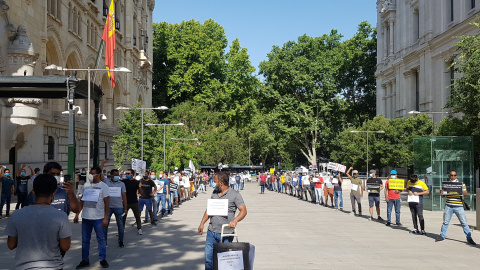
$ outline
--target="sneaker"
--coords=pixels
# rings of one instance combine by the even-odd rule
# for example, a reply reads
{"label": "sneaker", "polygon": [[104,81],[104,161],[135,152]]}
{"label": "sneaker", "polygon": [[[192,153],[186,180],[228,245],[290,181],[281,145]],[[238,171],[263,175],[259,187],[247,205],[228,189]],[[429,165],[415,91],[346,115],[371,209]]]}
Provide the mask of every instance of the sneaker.
{"label": "sneaker", "polygon": [[343,211],[343,207],[340,207],[340,211]]}
{"label": "sneaker", "polygon": [[354,211],[353,211],[348,214],[356,216],[356,212]]}
{"label": "sneaker", "polygon": [[383,221],[383,217],[382,219],[381,216],[378,216],[377,220],[382,221]]}
{"label": "sneaker", "polygon": [[435,240],[435,242],[439,242],[444,240],[446,239],[440,236],[438,236]]}
{"label": "sneaker", "polygon": [[358,216],[362,216],[362,212],[360,212],[359,211]]}
{"label": "sneaker", "polygon": [[154,220],[153,222],[152,220],[151,225],[156,226],[157,224]]}
{"label": "sneaker", "polygon": [[371,221],[372,219],[373,221],[373,216],[371,216],[367,219]]}
{"label": "sneaker", "polygon": [[425,235],[426,237],[426,233],[425,230],[421,230],[421,235]]}
{"label": "sneaker", "polygon": [[472,245],[476,245],[476,243],[472,240],[474,239],[471,238],[467,239],[467,242]]}
{"label": "sneaker", "polygon": [[102,268],[109,268],[109,266],[108,262],[104,259],[105,260],[100,261],[100,264]]}
{"label": "sneaker", "polygon": [[397,222],[396,224],[397,226],[401,226],[403,225],[399,222]]}
{"label": "sneaker", "polygon": [[391,223],[387,221],[385,224],[386,226],[390,226],[391,224]]}
{"label": "sneaker", "polygon": [[419,231],[416,229],[413,230],[408,233],[413,234],[419,234]]}
{"label": "sneaker", "polygon": [[124,245],[123,241],[119,241],[118,247],[119,246],[121,248],[125,247],[124,246]]}
{"label": "sneaker", "polygon": [[9,218],[11,216],[8,214],[7,213],[6,218]]}
{"label": "sneaker", "polygon": [[138,229],[138,235],[143,235],[142,229]]}
{"label": "sneaker", "polygon": [[145,224],[149,222],[148,220],[144,220],[143,223]]}
{"label": "sneaker", "polygon": [[172,214],[171,210],[168,210],[167,213],[168,215]]}
{"label": "sneaker", "polygon": [[89,261],[84,261],[82,260],[76,267],[76,269],[82,269],[86,267],[89,267],[90,265]]}

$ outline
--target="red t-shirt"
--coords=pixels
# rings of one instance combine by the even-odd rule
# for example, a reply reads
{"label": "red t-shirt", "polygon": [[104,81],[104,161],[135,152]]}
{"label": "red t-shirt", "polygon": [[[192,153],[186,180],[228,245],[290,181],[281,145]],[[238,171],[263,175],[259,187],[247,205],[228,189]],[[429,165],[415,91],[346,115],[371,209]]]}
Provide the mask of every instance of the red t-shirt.
{"label": "red t-shirt", "polygon": [[322,184],[324,180],[323,179],[323,178],[319,176],[318,179],[319,181],[314,183],[316,189],[317,188],[322,188]]}
{"label": "red t-shirt", "polygon": [[[400,199],[400,191],[399,193],[395,193],[395,190],[391,189],[389,189],[388,192],[388,199]],[[388,189],[388,186],[389,182],[387,179],[385,186],[386,189]]]}
{"label": "red t-shirt", "polygon": [[267,176],[265,175],[260,175],[260,181],[262,182],[266,182]]}

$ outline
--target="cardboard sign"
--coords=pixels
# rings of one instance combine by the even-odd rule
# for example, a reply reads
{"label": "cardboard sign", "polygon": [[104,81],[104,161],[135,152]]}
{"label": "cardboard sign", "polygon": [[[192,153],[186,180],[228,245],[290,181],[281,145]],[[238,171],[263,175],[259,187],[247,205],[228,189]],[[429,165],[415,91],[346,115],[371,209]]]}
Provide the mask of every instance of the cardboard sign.
{"label": "cardboard sign", "polygon": [[239,251],[230,251],[219,253],[217,254],[218,262],[218,269],[227,270],[243,270],[244,268],[243,255],[241,250]]}
{"label": "cardboard sign", "polygon": [[380,186],[381,188],[380,184],[374,183],[367,183],[367,189],[369,193],[373,193],[376,194],[380,193]]}
{"label": "cardboard sign", "polygon": [[329,162],[327,166],[328,171],[329,170],[338,171],[344,173],[345,173],[346,169],[346,166],[345,166],[341,164],[330,162]]}
{"label": "cardboard sign", "polygon": [[415,195],[408,195],[407,202],[415,203],[419,203],[419,196]]}
{"label": "cardboard sign", "polygon": [[100,193],[100,189],[88,188],[86,189],[84,189],[82,199],[80,200],[85,201],[94,202],[98,202]]}
{"label": "cardboard sign", "polygon": [[446,181],[447,182],[442,182],[442,185],[443,195],[450,195],[463,196],[463,184],[462,182],[458,182]]}
{"label": "cardboard sign", "polygon": [[210,216],[228,216],[228,199],[208,199],[207,206],[207,215]]}
{"label": "cardboard sign", "polygon": [[388,181],[388,185],[390,190],[404,190],[405,180],[403,179],[389,179]]}
{"label": "cardboard sign", "polygon": [[274,168],[270,168],[270,174],[274,174],[275,170]]}

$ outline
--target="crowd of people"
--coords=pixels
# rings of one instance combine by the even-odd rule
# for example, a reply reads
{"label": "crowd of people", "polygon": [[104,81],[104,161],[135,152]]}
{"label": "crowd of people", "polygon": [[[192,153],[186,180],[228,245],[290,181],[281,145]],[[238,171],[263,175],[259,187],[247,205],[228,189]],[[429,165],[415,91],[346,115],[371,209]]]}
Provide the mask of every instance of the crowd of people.
{"label": "crowd of people", "polygon": [[[4,167],[0,168],[0,178],[2,184],[0,218],[6,204],[6,215],[9,219],[5,231],[8,236],[7,244],[10,249],[16,249],[16,269],[36,269],[40,268],[63,269],[63,258],[70,247],[72,232],[68,217],[70,212],[74,213],[73,223],[78,223],[81,219],[82,243],[82,259],[75,269],[81,269],[90,266],[90,244],[92,231],[95,231],[100,267],[109,268],[106,258],[108,243],[113,241],[107,237],[112,215],[115,217],[118,237],[116,242],[119,248],[125,247],[124,235],[128,212],[132,211],[136,221],[132,226],[136,226],[138,235],[143,235],[141,215],[145,209],[143,224],[148,223],[155,226],[162,217],[173,214],[175,208],[184,202],[195,198],[199,192],[206,192],[213,180],[213,174],[176,171],[172,173],[149,171],[141,174],[131,169],[121,171],[114,169],[108,172],[102,168],[109,159],[105,159],[100,166],[90,169],[88,176],[83,168],[75,181],[65,181],[61,165],[55,162],[46,163],[41,174],[39,167],[33,170],[29,166],[30,174],[26,174],[25,166],[21,167],[16,178],[12,177],[10,170]],[[10,210],[11,199],[17,195],[17,208],[11,215]],[[27,220],[35,221],[35,226],[31,226]]]}
{"label": "crowd of people", "polygon": [[[401,219],[401,192],[408,192],[408,202],[414,229],[409,233],[419,235],[426,235],[423,213],[423,196],[430,193],[427,185],[414,174],[410,176],[403,189],[397,189],[396,186],[390,187],[388,180],[384,183],[377,175],[376,170],[370,170],[368,178],[365,182],[360,178],[358,171],[350,167],[345,174],[350,181],[351,214],[362,218],[362,199],[365,193],[368,197],[368,204],[369,210],[368,219],[383,222],[387,226],[402,226]],[[335,171],[324,173],[283,172],[274,174],[264,173],[259,174],[260,194],[264,194],[266,189],[275,192],[287,194],[309,202],[339,210],[343,210],[343,185],[344,180],[339,172]],[[441,196],[446,198],[444,217],[440,234],[435,241],[444,241],[452,215],[456,214],[463,228],[468,244],[477,245],[472,238],[470,229],[467,223],[462,196],[456,195],[444,195],[443,190],[440,191]],[[387,206],[386,221],[381,217],[381,194],[383,190]],[[448,173],[449,181],[458,182],[456,171],[452,170]],[[397,171],[391,170],[388,179],[396,179]],[[463,184],[463,197],[468,195],[465,184]],[[395,212],[395,224],[392,220],[393,211]],[[376,218],[374,218],[374,209],[376,213]]]}

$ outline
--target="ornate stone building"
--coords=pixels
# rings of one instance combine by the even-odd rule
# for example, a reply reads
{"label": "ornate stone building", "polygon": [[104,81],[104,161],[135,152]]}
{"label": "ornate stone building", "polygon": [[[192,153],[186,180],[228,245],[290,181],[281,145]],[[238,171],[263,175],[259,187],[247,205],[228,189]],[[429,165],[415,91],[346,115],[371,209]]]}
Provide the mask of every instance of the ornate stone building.
{"label": "ornate stone building", "polygon": [[[449,97],[451,80],[457,75],[449,69],[450,64],[449,60],[454,54],[456,49],[454,43],[459,40],[455,36],[479,34],[477,27],[470,25],[480,10],[480,0],[377,0],[377,7],[378,14],[377,19],[378,40],[377,55],[377,70],[376,74],[377,82],[377,115],[384,115],[388,118],[407,117],[409,111],[432,112],[448,111],[443,108]],[[446,114],[431,114],[438,124]]]}
{"label": "ornate stone building", "polygon": [[[110,0],[0,0],[0,76],[12,76],[74,75],[70,72],[62,72],[45,70],[46,66],[53,64],[62,67],[75,69],[94,68],[98,52]],[[121,112],[114,109],[119,106],[131,106],[139,101],[146,107],[151,107],[152,83],[152,40],[152,14],[155,4],[155,0],[116,0],[115,5],[117,46],[115,53],[115,66],[129,68],[133,73],[116,73],[116,88],[112,88],[106,72],[92,72],[94,82],[101,87],[104,95],[100,102],[100,113],[106,115],[106,121],[100,121],[100,160],[106,157],[113,159],[112,151],[113,137],[118,131],[117,118],[121,116]],[[22,164],[41,167],[48,161],[55,161],[67,166],[68,126],[68,115],[62,114],[67,108],[66,100],[19,98],[9,98],[0,101],[0,165],[6,165],[10,168],[18,168]],[[87,100],[76,100],[74,104],[80,107],[84,114],[76,116],[75,140],[76,144],[76,168],[87,167]],[[104,51],[101,51],[97,68],[105,68]],[[78,71],[75,77],[87,80],[87,73]]]}

